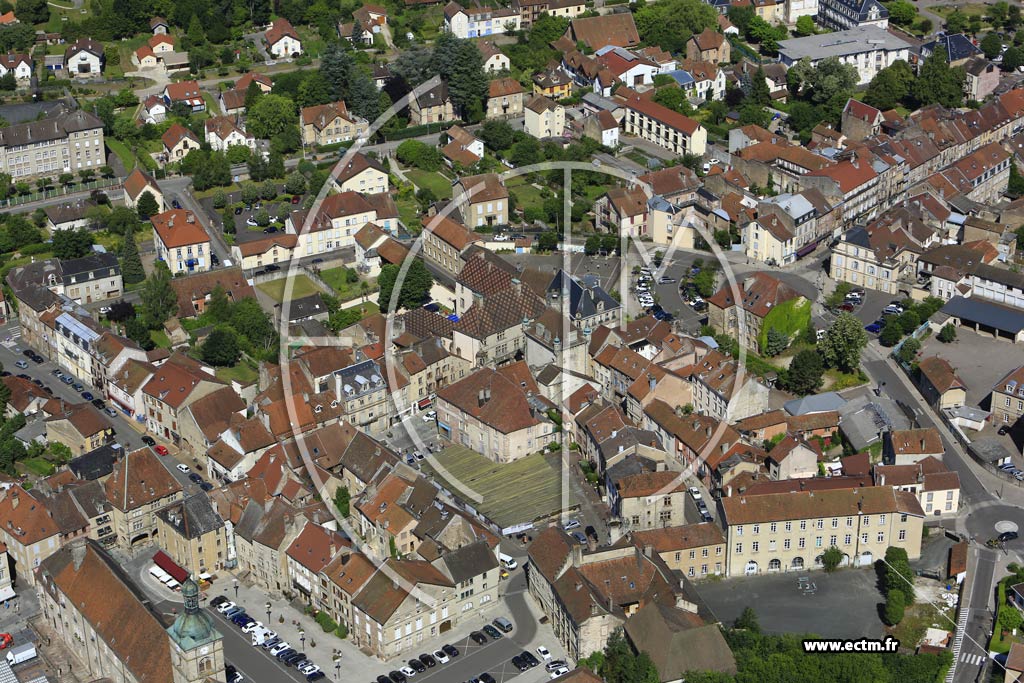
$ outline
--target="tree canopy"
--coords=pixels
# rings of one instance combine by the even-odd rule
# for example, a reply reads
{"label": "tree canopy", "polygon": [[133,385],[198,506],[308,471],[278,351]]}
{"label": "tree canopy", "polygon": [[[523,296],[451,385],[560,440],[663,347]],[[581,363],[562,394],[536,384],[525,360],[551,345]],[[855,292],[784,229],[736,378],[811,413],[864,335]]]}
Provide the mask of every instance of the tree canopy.
{"label": "tree canopy", "polygon": [[[428,300],[430,290],[433,285],[433,278],[421,259],[416,259],[411,262],[403,280],[395,304],[396,308],[414,309],[422,305]],[[389,264],[382,267],[378,280],[379,295],[378,300],[381,309],[390,311],[392,307],[392,299],[400,269],[399,265]]]}
{"label": "tree canopy", "polygon": [[822,355],[823,359],[828,366],[837,368],[845,372],[856,370],[859,366],[861,353],[868,341],[868,336],[861,323],[856,317],[849,313],[843,311],[827,329],[825,335],[818,344],[818,348]]}

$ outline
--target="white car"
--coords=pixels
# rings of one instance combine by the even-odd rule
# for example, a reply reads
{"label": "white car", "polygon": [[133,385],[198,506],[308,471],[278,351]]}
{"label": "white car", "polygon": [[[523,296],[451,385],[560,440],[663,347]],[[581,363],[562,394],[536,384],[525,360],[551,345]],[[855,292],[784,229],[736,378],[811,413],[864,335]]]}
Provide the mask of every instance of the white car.
{"label": "white car", "polygon": [[557,669],[556,669],[550,673],[550,678],[555,679],[565,674],[569,673],[569,669],[567,666],[563,666]]}
{"label": "white car", "polygon": [[262,629],[263,627],[262,623],[258,621],[254,621],[245,626],[241,629],[243,633],[251,633],[258,629]]}
{"label": "white car", "polygon": [[[412,667],[404,666],[399,669],[401,673],[407,677],[412,677],[416,675],[416,671],[411,668]],[[304,674],[312,673],[312,671],[307,672],[303,669],[299,670]]]}
{"label": "white car", "polygon": [[695,501],[702,500],[702,495],[700,491],[697,487],[689,487],[689,492]]}
{"label": "white car", "polygon": [[276,645],[270,650],[271,654],[276,655],[281,652],[291,647],[287,642],[283,641]]}
{"label": "white car", "polygon": [[100,314],[105,315],[109,313],[111,309],[109,306],[104,306],[99,309]]}
{"label": "white car", "polygon": [[574,529],[578,528],[582,525],[578,520],[574,519],[570,519],[563,527],[565,531],[570,531]]}
{"label": "white car", "polygon": [[258,225],[254,218],[250,217],[246,219],[246,225],[252,227],[254,227]]}
{"label": "white car", "polygon": [[189,473],[190,469],[187,465],[183,464],[177,464],[176,467],[177,470],[183,473]]}
{"label": "white car", "polygon": [[436,411],[432,410],[424,414],[422,418],[424,422],[431,422],[435,421],[436,417]]}
{"label": "white car", "polygon": [[545,661],[550,660],[552,656],[549,650],[544,646],[537,646],[536,650],[539,656]]}
{"label": "white car", "polygon": [[433,653],[434,658],[441,664],[445,664],[450,661],[448,655],[442,651],[438,650]]}
{"label": "white car", "polygon": [[222,603],[216,607],[217,611],[223,614],[235,607],[237,607],[235,603],[228,601]]}

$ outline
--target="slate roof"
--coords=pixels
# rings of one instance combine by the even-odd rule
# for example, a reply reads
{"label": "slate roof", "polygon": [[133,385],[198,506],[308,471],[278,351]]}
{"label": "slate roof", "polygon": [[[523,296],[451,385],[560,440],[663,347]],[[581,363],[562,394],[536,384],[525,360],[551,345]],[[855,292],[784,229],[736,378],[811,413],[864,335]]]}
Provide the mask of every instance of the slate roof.
{"label": "slate roof", "polygon": [[598,308],[601,304],[604,312],[617,310],[621,304],[604,290],[597,281],[590,279],[582,282],[560,268],[546,290],[551,294],[561,296],[564,290],[568,288],[569,296],[569,305],[568,312],[571,318],[588,318],[601,313]]}
{"label": "slate roof", "polygon": [[166,523],[172,527],[185,539],[197,539],[224,527],[224,521],[213,507],[209,498],[205,492],[200,492],[186,498],[180,502],[157,511],[157,515]]}

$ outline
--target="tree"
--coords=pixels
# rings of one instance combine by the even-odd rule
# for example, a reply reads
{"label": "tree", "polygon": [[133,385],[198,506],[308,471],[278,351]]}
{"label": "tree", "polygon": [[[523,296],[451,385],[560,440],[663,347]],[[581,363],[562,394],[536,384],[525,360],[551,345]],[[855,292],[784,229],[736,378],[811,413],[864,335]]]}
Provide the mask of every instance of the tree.
{"label": "tree", "polygon": [[908,64],[901,59],[878,72],[869,84],[863,98],[865,103],[884,111],[895,107],[908,96],[915,79],[913,72]]}
{"label": "tree", "polygon": [[1018,609],[1010,605],[1004,604],[999,610],[999,616],[998,621],[1000,626],[1006,631],[1013,632],[1020,627],[1024,619]]}
{"label": "tree", "polygon": [[770,91],[768,86],[763,68],[759,65],[751,79],[750,88],[748,95],[748,103],[761,107],[767,106],[771,101]]}
{"label": "tree", "polygon": [[917,16],[917,13],[914,5],[906,0],[894,0],[884,4],[889,12],[890,20],[901,26],[912,26]]}
{"label": "tree", "polygon": [[817,29],[811,16],[807,15],[798,17],[794,32],[795,36],[807,36],[817,34]]}
{"label": "tree", "polygon": [[879,335],[879,341],[882,346],[889,347],[895,346],[903,338],[904,334],[903,329],[898,320],[895,316],[888,316]]}
{"label": "tree", "polygon": [[850,313],[842,312],[827,329],[825,335],[817,345],[824,361],[828,366],[837,368],[845,372],[851,372],[859,367],[861,353],[868,341],[868,337],[859,320]]}
{"label": "tree", "polygon": [[254,183],[246,183],[241,186],[241,200],[247,205],[251,205],[258,201],[260,196],[260,191],[258,186]]}
{"label": "tree", "polygon": [[164,261],[158,260],[150,277],[146,280],[142,290],[141,300],[146,324],[152,329],[158,328],[177,312],[177,296],[171,284],[171,272]]}
{"label": "tree", "polygon": [[219,367],[228,367],[234,365],[241,356],[241,352],[235,331],[226,325],[219,325],[212,330],[200,347],[200,356],[203,361]]}
{"label": "tree", "polygon": [[551,252],[557,249],[559,237],[557,233],[553,231],[544,231],[538,238],[538,249],[543,252]]}
{"label": "tree", "polygon": [[938,103],[949,108],[956,108],[963,105],[963,87],[965,79],[965,72],[961,67],[950,68],[944,50],[935,50],[924,62],[920,69],[919,75],[913,87],[914,96],[920,106]]}
{"label": "tree", "polygon": [[364,65],[359,65],[352,70],[349,83],[347,104],[353,112],[371,122],[379,116],[382,110],[380,94],[368,69]]}
{"label": "tree", "polygon": [[797,353],[793,359],[785,375],[785,385],[789,390],[798,395],[805,395],[815,393],[822,384],[824,372],[824,363],[819,353],[812,349],[804,349]]}
{"label": "tree", "polygon": [[148,325],[137,317],[130,317],[125,322],[125,335],[130,339],[137,343],[140,347],[147,351],[155,348],[155,344],[152,339]]}
{"label": "tree", "polygon": [[913,337],[909,337],[901,344],[898,354],[898,358],[903,362],[909,365],[915,360],[921,347],[920,341]]}
{"label": "tree", "polygon": [[347,518],[350,513],[350,493],[347,487],[343,486],[339,486],[335,493],[334,502],[336,508],[343,519]]}
{"label": "tree", "polygon": [[266,180],[259,185],[260,197],[265,200],[272,200],[276,198],[278,191],[277,184],[272,180]]}
{"label": "tree", "polygon": [[951,343],[956,340],[957,335],[956,328],[953,324],[949,323],[943,326],[937,336],[938,340],[943,343]]}
{"label": "tree", "polygon": [[762,127],[766,127],[770,124],[771,115],[766,111],[764,107],[752,103],[741,106],[739,122],[742,125],[757,125]]}
{"label": "tree", "polygon": [[447,84],[453,105],[463,119],[469,118],[470,112],[477,110],[482,114],[482,103],[487,93],[489,81],[483,67],[483,57],[475,42],[458,38],[451,33],[445,31],[435,41],[433,57],[435,69]]}
{"label": "tree", "polygon": [[969,22],[967,15],[957,9],[949,15],[946,20],[946,29],[949,34],[963,33],[967,30]]}
{"label": "tree", "polygon": [[306,178],[300,173],[296,171],[288,175],[285,180],[285,189],[287,193],[295,195],[301,194],[306,191]]}
{"label": "tree", "polygon": [[47,0],[17,0],[15,8],[15,12],[17,17],[22,24],[40,24],[48,21],[49,17],[49,9]]}
{"label": "tree", "polygon": [[673,85],[660,88],[654,94],[653,101],[676,112],[686,115],[692,115],[693,109],[690,105],[685,91],[678,87]]}
{"label": "tree", "polygon": [[761,631],[758,619],[756,613],[750,606],[744,608],[741,614],[734,622],[734,628],[746,630],[755,633],[760,633]]}
{"label": "tree", "polygon": [[1010,172],[1007,191],[1007,194],[1015,198],[1024,195],[1024,176],[1022,176],[1015,162],[1011,161],[1010,166]]}
{"label": "tree", "polygon": [[282,133],[290,126],[295,126],[296,113],[293,101],[280,95],[270,94],[265,94],[248,110],[246,119],[247,131],[257,138],[270,139]]}
{"label": "tree", "polygon": [[399,292],[395,296],[394,291],[401,266],[390,264],[383,266],[377,280],[379,290],[378,303],[381,308],[390,312],[401,308],[412,309],[419,307],[428,299],[430,290],[433,285],[433,277],[419,258],[410,262]]}
{"label": "tree", "polygon": [[709,5],[693,0],[666,0],[665,2],[653,3],[638,7],[636,11],[636,22],[638,31],[644,44],[657,45],[670,52],[685,52],[687,42],[692,34],[699,33],[708,28],[716,28],[717,24],[715,12]]}
{"label": "tree", "polygon": [[835,546],[830,546],[822,555],[822,565],[826,572],[831,572],[838,568],[844,559],[844,555],[842,551]]}
{"label": "tree", "polygon": [[514,130],[507,122],[495,119],[487,119],[478,132],[480,138],[487,146],[493,150],[504,150],[511,147],[514,141]]}
{"label": "tree", "polygon": [[254,298],[246,298],[232,304],[230,326],[248,342],[250,354],[260,352],[266,357],[276,357],[275,349],[278,342],[278,335],[269,316]]}
{"label": "tree", "polygon": [[996,32],[990,32],[981,40],[979,46],[987,59],[993,59],[1002,52],[1002,38]]}
{"label": "tree", "polygon": [[891,626],[895,626],[903,620],[905,611],[905,598],[903,592],[899,590],[891,590],[887,596],[884,611],[884,621]]}
{"label": "tree", "polygon": [[766,337],[765,354],[771,357],[777,356],[787,348],[789,344],[789,337],[772,326],[768,331]]}
{"label": "tree", "polygon": [[226,292],[221,284],[217,283],[211,292],[204,309],[204,316],[216,323],[224,323],[229,320],[231,313],[231,305]]}
{"label": "tree", "polygon": [[123,279],[126,284],[135,284],[145,280],[145,273],[133,232],[130,228],[125,234],[120,256],[121,271]]}
{"label": "tree", "polygon": [[141,218],[146,219],[160,212],[160,208],[154,196],[149,190],[145,190],[139,197],[136,207],[136,210]]}
{"label": "tree", "polygon": [[590,235],[585,242],[584,247],[584,253],[589,256],[595,255],[600,251],[601,243],[601,236],[594,234],[596,235]]}
{"label": "tree", "polygon": [[888,546],[882,565],[884,569],[883,579],[885,592],[890,594],[897,590],[903,593],[904,604],[908,606],[914,603],[914,592],[913,588],[915,575],[910,565],[908,555],[905,549],[894,546]]}
{"label": "tree", "polygon": [[1018,46],[1010,46],[1003,55],[1002,68],[1007,71],[1013,71],[1024,65],[1024,49]]}
{"label": "tree", "polygon": [[63,260],[79,258],[89,254],[94,241],[92,234],[85,228],[70,230],[58,230],[53,235],[52,240],[54,256]]}

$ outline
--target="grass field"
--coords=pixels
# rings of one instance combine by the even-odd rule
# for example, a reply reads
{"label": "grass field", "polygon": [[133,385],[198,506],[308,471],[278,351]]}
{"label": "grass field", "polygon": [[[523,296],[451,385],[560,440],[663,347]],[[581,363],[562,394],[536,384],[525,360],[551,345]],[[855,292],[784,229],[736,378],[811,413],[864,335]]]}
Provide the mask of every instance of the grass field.
{"label": "grass field", "polygon": [[[360,297],[362,293],[360,281],[353,283],[348,282],[347,277],[347,273],[348,269],[344,267],[338,267],[321,271],[320,276],[335,292],[341,301],[348,301],[355,298]],[[376,280],[371,278],[368,282],[369,285],[368,294],[376,291]]]}
{"label": "grass field", "polygon": [[18,462],[31,472],[40,476],[48,476],[55,471],[55,466],[43,457],[27,458]]}
{"label": "grass field", "polygon": [[[291,296],[292,300],[311,295],[319,291],[313,282],[306,275],[299,275],[293,278],[293,282]],[[282,302],[284,299],[285,285],[288,279],[287,277],[283,277],[276,280],[260,283],[255,286],[277,302]]]}
{"label": "grass field", "polygon": [[258,380],[258,371],[241,359],[236,365],[228,368],[216,368],[216,375],[220,380],[229,381],[235,380],[243,384],[247,384]]}
{"label": "grass field", "polygon": [[[556,454],[546,456],[537,453],[508,464],[497,464],[463,446],[455,445],[435,456],[438,466],[431,460],[426,464],[455,494],[467,496],[473,506],[502,527],[508,527],[518,523],[529,522],[556,514],[561,508],[561,491],[560,456]],[[476,503],[470,493],[474,493],[483,499]]]}
{"label": "grass field", "polygon": [[406,172],[406,176],[419,188],[423,188],[430,189],[438,199],[451,198],[451,181],[440,173],[425,171],[418,169],[411,169]]}
{"label": "grass field", "polygon": [[543,198],[541,195],[541,190],[529,183],[525,177],[520,176],[507,181],[507,187],[511,193],[515,195],[516,201],[516,206],[520,208],[531,207],[539,207],[543,202]]}
{"label": "grass field", "polygon": [[159,347],[168,349],[172,346],[170,340],[163,330],[150,330],[150,337],[155,344]]}
{"label": "grass field", "polygon": [[110,150],[119,158],[125,169],[131,171],[137,164],[136,157],[124,143],[111,137],[107,137],[105,141]]}

